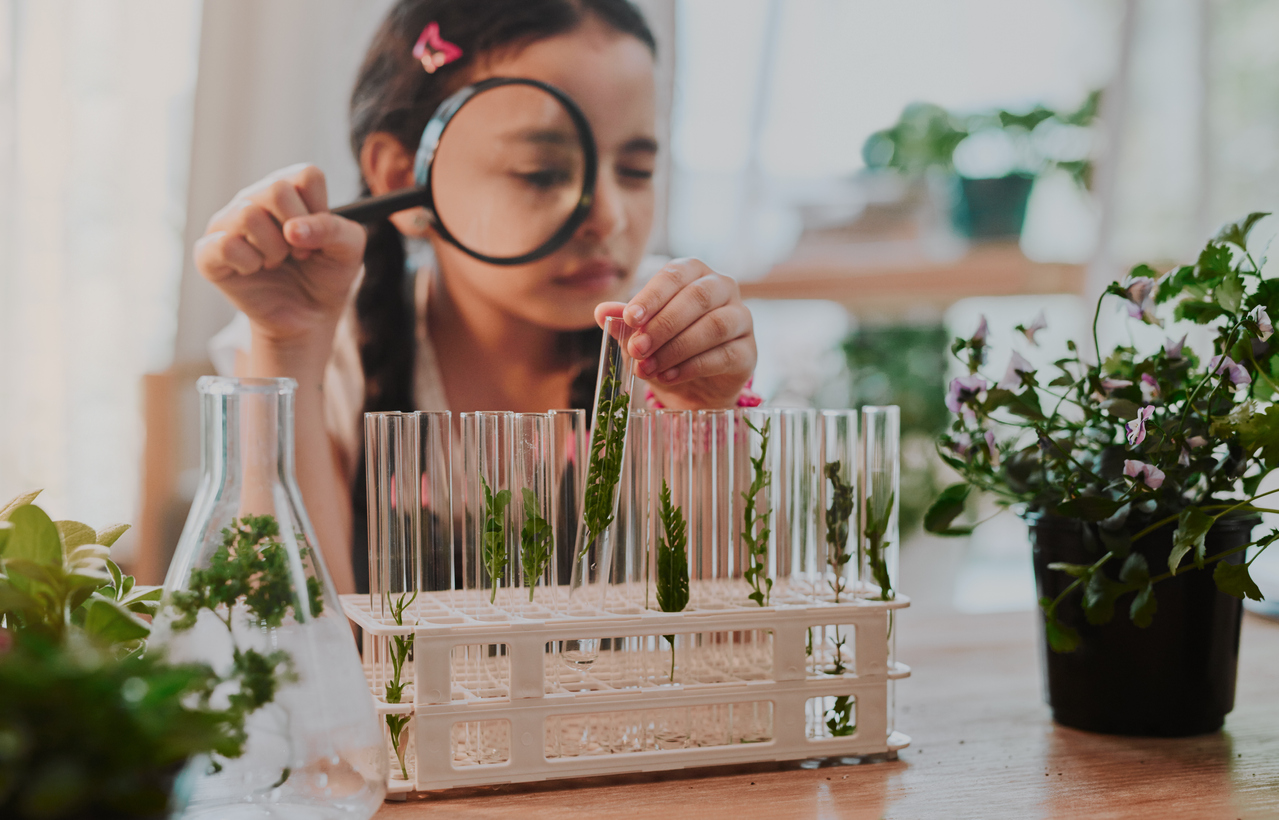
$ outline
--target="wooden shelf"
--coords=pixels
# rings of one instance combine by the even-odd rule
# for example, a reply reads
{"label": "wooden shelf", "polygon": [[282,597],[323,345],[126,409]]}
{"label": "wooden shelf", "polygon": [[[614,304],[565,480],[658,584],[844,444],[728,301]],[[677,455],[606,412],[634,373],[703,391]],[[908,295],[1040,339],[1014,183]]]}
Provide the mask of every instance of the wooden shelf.
{"label": "wooden shelf", "polygon": [[792,258],[777,265],[762,279],[740,284],[744,298],[771,299],[825,299],[839,302],[860,318],[895,317],[931,312],[940,313],[953,303],[968,297],[1034,294],[1083,293],[1084,267],[1080,265],[1035,262],[1026,258],[1015,243],[977,243],[955,259],[940,259],[927,256],[916,241],[897,242],[837,243],[812,243],[802,246]]}

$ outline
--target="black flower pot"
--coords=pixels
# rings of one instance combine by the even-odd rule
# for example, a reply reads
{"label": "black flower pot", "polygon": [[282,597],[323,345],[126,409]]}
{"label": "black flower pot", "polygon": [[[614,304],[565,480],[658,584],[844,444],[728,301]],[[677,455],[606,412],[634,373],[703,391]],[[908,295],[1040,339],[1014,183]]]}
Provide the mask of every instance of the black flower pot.
{"label": "black flower pot", "polygon": [[[1186,572],[1154,585],[1158,608],[1151,625],[1140,629],[1127,616],[1134,592],[1117,599],[1113,620],[1100,626],[1087,623],[1077,589],[1056,609],[1059,622],[1078,631],[1081,645],[1071,653],[1052,652],[1041,632],[1047,698],[1055,721],[1065,726],[1108,734],[1174,737],[1210,733],[1220,729],[1234,701],[1243,602],[1216,590],[1210,568]],[[1088,544],[1079,521],[1044,515],[1029,520],[1038,595],[1055,598],[1074,579],[1065,573],[1047,569],[1052,562],[1091,564],[1104,552],[1098,546]],[[1205,537],[1208,556],[1249,542],[1255,518],[1220,521]],[[1175,527],[1171,524],[1142,539],[1132,548],[1146,557],[1153,576],[1166,570]],[[1243,550],[1222,560],[1237,564],[1244,560]],[[1107,567],[1109,576],[1117,577],[1119,566]]]}
{"label": "black flower pot", "polygon": [[953,208],[952,220],[957,231],[968,238],[976,240],[1017,239],[1021,233],[1034,178],[1024,174],[1011,174],[1003,177],[984,179],[958,177],[958,189]]}

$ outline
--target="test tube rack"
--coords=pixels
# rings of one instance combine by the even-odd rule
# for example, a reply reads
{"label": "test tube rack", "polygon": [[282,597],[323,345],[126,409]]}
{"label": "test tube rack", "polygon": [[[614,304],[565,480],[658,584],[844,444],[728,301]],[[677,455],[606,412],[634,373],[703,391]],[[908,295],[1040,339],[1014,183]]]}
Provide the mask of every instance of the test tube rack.
{"label": "test tube rack", "polygon": [[[773,606],[758,607],[731,583],[694,581],[693,607],[670,614],[645,608],[647,590],[617,591],[631,601],[610,600],[607,609],[585,615],[559,615],[538,603],[487,609],[458,591],[420,593],[400,625],[375,616],[368,595],[345,595],[342,601],[347,616],[363,630],[367,674],[380,718],[393,713],[410,714],[407,781],[392,752],[388,796],[466,786],[773,761],[837,757],[892,759],[911,739],[892,728],[892,682],[910,675],[910,667],[890,660],[887,640],[897,610],[910,605],[905,595],[886,602],[847,595],[838,603],[813,590],[794,587],[774,589]],[[376,645],[412,634],[414,640],[411,679],[399,704],[387,703]],[[556,650],[562,641],[600,638],[598,659],[582,667],[570,663]],[[675,682],[669,679],[671,650],[665,635],[677,635]]]}

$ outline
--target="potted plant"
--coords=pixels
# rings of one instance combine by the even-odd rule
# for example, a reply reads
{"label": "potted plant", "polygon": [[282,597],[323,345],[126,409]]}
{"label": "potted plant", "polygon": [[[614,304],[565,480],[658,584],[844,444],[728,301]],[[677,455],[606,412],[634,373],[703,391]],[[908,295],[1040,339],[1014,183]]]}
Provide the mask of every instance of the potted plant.
{"label": "potted plant", "polygon": [[[1279,352],[1269,316],[1279,308],[1279,280],[1262,278],[1263,261],[1249,250],[1248,235],[1265,214],[1252,214],[1223,228],[1193,263],[1159,275],[1147,265],[1136,266],[1122,283],[1112,283],[1099,301],[1093,324],[1094,349],[1103,305],[1118,301],[1127,307],[1128,321],[1160,326],[1166,315],[1199,325],[1212,346],[1198,356],[1183,336],[1168,339],[1154,352],[1122,344],[1094,363],[1072,342],[1050,373],[1038,372],[1017,352],[998,381],[985,370],[989,350],[985,321],[971,338],[956,340],[951,348],[969,372],[951,382],[946,401],[956,418],[938,445],[942,457],[964,480],[943,490],[924,520],[927,530],[950,535],[972,531],[955,525],[974,487],[1029,521],[1044,629],[1047,690],[1055,721],[1078,728],[1124,734],[1175,736],[1216,731],[1232,706],[1242,598],[1261,599],[1248,565],[1279,536],[1279,530],[1251,537],[1260,512],[1274,512],[1258,486],[1279,463]],[[1042,321],[1018,327],[1031,345]]]}
{"label": "potted plant", "polygon": [[[863,159],[870,169],[891,169],[912,179],[932,172],[939,172],[954,181],[952,220],[957,231],[972,239],[1016,238],[1020,235],[1030,192],[1035,178],[1057,168],[1068,173],[1083,187],[1087,187],[1091,174],[1091,125],[1099,108],[1100,92],[1092,92],[1076,110],[1056,111],[1039,104],[1024,113],[998,109],[963,115],[926,102],[907,105],[895,126],[873,133],[862,146]],[[956,172],[956,155],[967,152],[970,160]]]}
{"label": "potted plant", "polygon": [[[163,818],[181,804],[180,774],[190,759],[207,753],[236,758],[245,746],[245,717],[270,700],[288,673],[288,657],[275,659],[278,663],[220,673],[203,664],[170,664],[161,652],[147,648],[150,620],[160,606],[161,588],[139,587],[109,559],[110,546],[128,529],[125,524],[98,530],[74,521],[52,521],[33,501],[38,493],[29,493],[0,509],[0,816],[7,818],[80,819]],[[252,592],[273,581],[269,573],[245,571],[227,580],[236,590]]]}

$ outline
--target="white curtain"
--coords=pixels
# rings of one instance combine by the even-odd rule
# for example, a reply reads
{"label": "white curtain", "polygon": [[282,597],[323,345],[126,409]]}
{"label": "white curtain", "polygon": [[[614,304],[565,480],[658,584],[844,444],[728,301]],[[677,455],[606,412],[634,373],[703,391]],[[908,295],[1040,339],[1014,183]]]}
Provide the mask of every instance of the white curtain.
{"label": "white curtain", "polygon": [[0,0],[0,499],[29,489],[44,488],[43,502],[55,518],[70,517],[100,525],[134,519],[139,482],[141,374],[167,368],[173,347],[182,244],[201,0]]}

